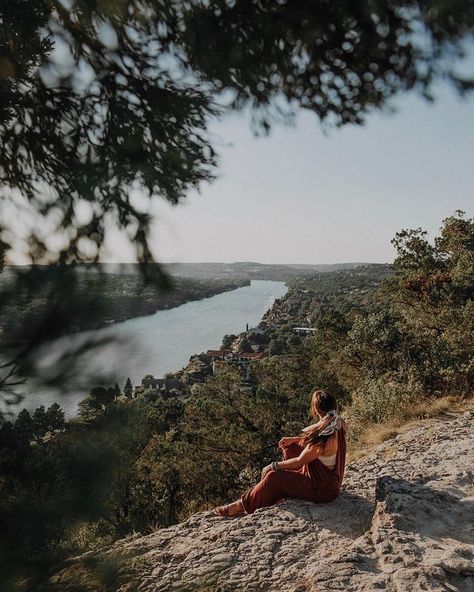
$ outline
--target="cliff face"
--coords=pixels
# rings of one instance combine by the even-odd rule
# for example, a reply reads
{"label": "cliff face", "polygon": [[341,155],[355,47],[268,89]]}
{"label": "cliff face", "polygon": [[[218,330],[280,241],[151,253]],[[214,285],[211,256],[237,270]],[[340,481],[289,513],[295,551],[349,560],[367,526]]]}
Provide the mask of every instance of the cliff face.
{"label": "cliff face", "polygon": [[[184,523],[144,536],[136,536],[118,542],[101,554],[88,554],[74,560],[70,566],[53,579],[61,590],[80,582],[87,589],[151,592],[180,591],[233,592],[237,591],[312,592],[327,590],[360,591],[386,590],[403,592],[456,590],[470,592],[474,589],[474,415],[472,411],[428,421],[379,446],[365,458],[347,466],[344,490],[335,502],[323,506],[290,499],[274,507],[259,510],[254,515],[235,518],[220,518],[204,512],[193,516]],[[103,573],[115,573],[116,580],[111,588],[104,588]]]}

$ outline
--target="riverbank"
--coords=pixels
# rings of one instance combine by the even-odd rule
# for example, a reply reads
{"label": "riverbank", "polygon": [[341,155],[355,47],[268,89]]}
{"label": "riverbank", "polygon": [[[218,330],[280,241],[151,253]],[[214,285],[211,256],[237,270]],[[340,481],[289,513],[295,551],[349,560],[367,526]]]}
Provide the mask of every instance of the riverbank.
{"label": "riverbank", "polygon": [[[287,289],[283,282],[255,280],[248,285],[201,300],[191,301],[177,307],[158,311],[154,314],[135,318],[94,331],[89,331],[61,337],[45,345],[38,353],[37,363],[42,379],[46,373],[59,378],[53,385],[30,383],[25,391],[24,405],[31,410],[41,404],[48,406],[57,401],[70,418],[76,414],[78,403],[87,396],[91,388],[99,386],[111,387],[117,382],[122,390],[128,377],[134,385],[139,385],[144,377],[148,375],[159,377],[182,368],[194,353],[218,347],[226,333],[240,333],[247,325],[252,326],[257,324],[276,299],[284,295]],[[60,359],[65,356],[66,361],[73,359],[76,370],[67,367],[67,372],[61,372]],[[83,349],[86,343],[93,347]]]}
{"label": "riverbank", "polygon": [[25,283],[15,282],[12,274],[0,279],[0,288],[5,303],[2,307],[0,317],[0,344],[27,343],[46,330],[55,337],[99,329],[137,317],[151,315],[160,310],[172,309],[185,303],[202,299],[250,285],[249,278],[236,278],[224,279],[208,278],[204,279],[170,276],[170,287],[147,284],[139,274],[79,272],[59,284],[54,270],[46,268],[38,270],[38,275]]}

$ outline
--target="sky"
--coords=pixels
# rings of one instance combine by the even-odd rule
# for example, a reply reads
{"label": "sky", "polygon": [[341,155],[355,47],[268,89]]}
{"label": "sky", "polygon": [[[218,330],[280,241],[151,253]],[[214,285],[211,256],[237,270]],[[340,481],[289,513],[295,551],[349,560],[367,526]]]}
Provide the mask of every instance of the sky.
{"label": "sky", "polygon": [[[438,87],[436,102],[430,103],[412,94],[401,95],[391,103],[397,112],[372,112],[363,127],[351,125],[324,131],[316,117],[308,112],[300,112],[294,127],[275,126],[268,137],[254,137],[248,113],[232,113],[212,125],[211,130],[220,157],[217,180],[192,192],[182,204],[174,207],[157,197],[153,205],[154,220],[150,240],[155,259],[162,262],[253,261],[264,263],[290,263],[323,264],[349,262],[392,262],[396,253],[389,241],[402,229],[422,227],[434,238],[444,219],[459,209],[474,217],[474,97],[465,100],[446,87]],[[134,251],[125,234],[119,234],[112,226],[100,259],[105,262],[134,262]],[[11,213],[12,231],[19,238],[28,216]],[[54,236],[46,226],[43,230],[51,249],[60,248],[65,238]],[[26,263],[30,260],[18,250],[8,255],[8,263]],[[30,224],[34,224],[34,215],[30,213]]]}
{"label": "sky", "polygon": [[[171,207],[160,199],[154,206],[156,218],[151,237],[152,248],[157,259],[164,262],[245,261],[278,263],[392,262],[395,254],[390,241],[400,229],[422,227],[433,237],[437,234],[443,219],[460,209],[470,216],[474,216],[474,98],[464,101],[450,89],[441,88],[434,104],[413,95],[400,96],[393,104],[397,113],[372,112],[364,126],[349,126],[324,132],[315,116],[301,112],[294,127],[276,126],[268,137],[254,137],[247,113],[231,114],[212,127],[220,155],[219,177],[214,183],[203,185],[200,193],[192,192],[183,204]],[[123,237],[112,233],[103,260],[116,262],[133,260],[133,254]]]}

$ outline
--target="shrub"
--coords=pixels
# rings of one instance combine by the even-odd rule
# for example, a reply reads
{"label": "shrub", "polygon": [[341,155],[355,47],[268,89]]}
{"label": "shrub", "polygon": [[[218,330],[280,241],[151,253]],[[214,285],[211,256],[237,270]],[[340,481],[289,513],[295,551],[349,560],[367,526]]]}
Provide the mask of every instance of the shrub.
{"label": "shrub", "polygon": [[392,377],[385,375],[378,378],[365,380],[353,394],[352,403],[348,411],[351,435],[355,439],[366,428],[367,424],[383,422],[398,417],[404,417],[408,415],[408,409],[417,404],[422,396],[422,386],[414,379],[409,379],[407,383],[396,382]]}

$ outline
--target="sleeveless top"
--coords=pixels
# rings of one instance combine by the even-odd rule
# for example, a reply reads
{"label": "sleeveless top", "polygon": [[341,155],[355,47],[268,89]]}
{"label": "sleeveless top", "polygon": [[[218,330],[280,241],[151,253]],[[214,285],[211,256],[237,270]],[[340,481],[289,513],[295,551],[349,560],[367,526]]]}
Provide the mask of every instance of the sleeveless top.
{"label": "sleeveless top", "polygon": [[[334,468],[329,468],[319,457],[304,466],[299,471],[311,480],[311,486],[316,492],[316,502],[329,502],[337,498],[342,482],[345,468],[346,450],[346,433],[343,426],[337,432],[338,444],[338,448],[335,454],[335,461]],[[327,459],[332,457],[324,457]]]}
{"label": "sleeveless top", "polygon": [[336,462],[337,452],[332,455],[327,456],[323,456],[321,454],[318,458],[322,463],[330,469],[334,469],[336,464]]}

